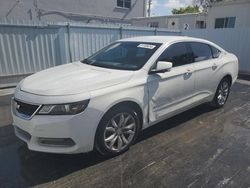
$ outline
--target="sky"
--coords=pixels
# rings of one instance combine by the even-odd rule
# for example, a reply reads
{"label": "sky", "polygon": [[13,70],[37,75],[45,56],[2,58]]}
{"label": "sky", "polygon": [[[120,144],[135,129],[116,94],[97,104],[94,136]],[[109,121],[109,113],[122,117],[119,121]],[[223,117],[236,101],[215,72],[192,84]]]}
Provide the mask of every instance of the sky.
{"label": "sky", "polygon": [[178,8],[187,6],[192,4],[192,0],[152,0],[151,11],[151,16],[155,16],[168,15],[172,14],[171,11],[174,8]]}

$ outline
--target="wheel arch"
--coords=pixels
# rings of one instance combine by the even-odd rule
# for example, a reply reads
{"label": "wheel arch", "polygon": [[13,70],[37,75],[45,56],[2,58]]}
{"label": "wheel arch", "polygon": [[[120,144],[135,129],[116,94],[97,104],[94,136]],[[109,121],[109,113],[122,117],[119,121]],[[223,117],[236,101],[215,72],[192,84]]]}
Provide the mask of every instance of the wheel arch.
{"label": "wheel arch", "polygon": [[122,106],[128,106],[135,110],[135,111],[138,115],[140,122],[140,130],[142,129],[143,121],[143,117],[144,117],[143,113],[143,109],[142,108],[139,104],[139,103],[133,100],[128,99],[128,100],[119,101],[113,104],[107,108],[103,114],[101,119],[100,122],[101,122],[104,116],[111,111]]}
{"label": "wheel arch", "polygon": [[220,78],[219,83],[217,83],[217,85],[214,91],[214,95],[215,94],[218,88],[221,81],[226,78],[230,81],[230,87],[231,87],[233,83],[231,82],[233,82],[232,75],[228,73],[226,74]]}
{"label": "wheel arch", "polygon": [[120,101],[110,106],[103,114],[100,120],[97,128],[95,132],[94,143],[94,148],[98,150],[99,151],[100,151],[97,146],[97,139],[98,129],[100,128],[101,124],[102,121],[106,114],[113,110],[122,106],[128,106],[132,107],[135,111],[137,114],[138,112],[138,117],[140,121],[139,130],[140,131],[142,130],[143,122],[143,111],[141,107],[137,102],[130,100],[122,100],[124,101]]}
{"label": "wheel arch", "polygon": [[226,74],[221,80],[225,79],[225,78],[229,80],[230,82],[230,87],[232,85],[233,79],[231,74]]}

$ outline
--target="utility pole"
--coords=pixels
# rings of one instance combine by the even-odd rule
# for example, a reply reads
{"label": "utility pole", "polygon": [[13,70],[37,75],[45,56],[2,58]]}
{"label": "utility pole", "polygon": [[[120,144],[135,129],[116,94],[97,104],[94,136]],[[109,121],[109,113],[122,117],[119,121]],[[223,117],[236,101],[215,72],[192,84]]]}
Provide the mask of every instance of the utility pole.
{"label": "utility pole", "polygon": [[152,16],[151,15],[151,8],[152,0],[148,0],[148,17]]}

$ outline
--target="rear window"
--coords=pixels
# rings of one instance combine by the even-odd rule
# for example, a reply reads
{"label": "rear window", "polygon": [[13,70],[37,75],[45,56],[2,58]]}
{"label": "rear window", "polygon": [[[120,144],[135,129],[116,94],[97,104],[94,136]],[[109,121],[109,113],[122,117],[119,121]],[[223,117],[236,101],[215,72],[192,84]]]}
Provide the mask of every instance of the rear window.
{"label": "rear window", "polygon": [[212,46],[211,47],[213,58],[218,58],[220,56],[221,52],[220,50]]}

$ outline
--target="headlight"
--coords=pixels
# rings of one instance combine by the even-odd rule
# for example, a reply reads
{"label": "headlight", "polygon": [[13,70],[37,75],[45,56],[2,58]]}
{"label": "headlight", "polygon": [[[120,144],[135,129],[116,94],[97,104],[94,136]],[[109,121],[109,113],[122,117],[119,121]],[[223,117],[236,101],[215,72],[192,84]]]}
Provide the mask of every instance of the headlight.
{"label": "headlight", "polygon": [[88,105],[89,101],[90,100],[86,100],[84,101],[78,102],[66,104],[47,105],[43,105],[39,111],[38,114],[41,115],[72,115],[77,114],[85,110]]}

